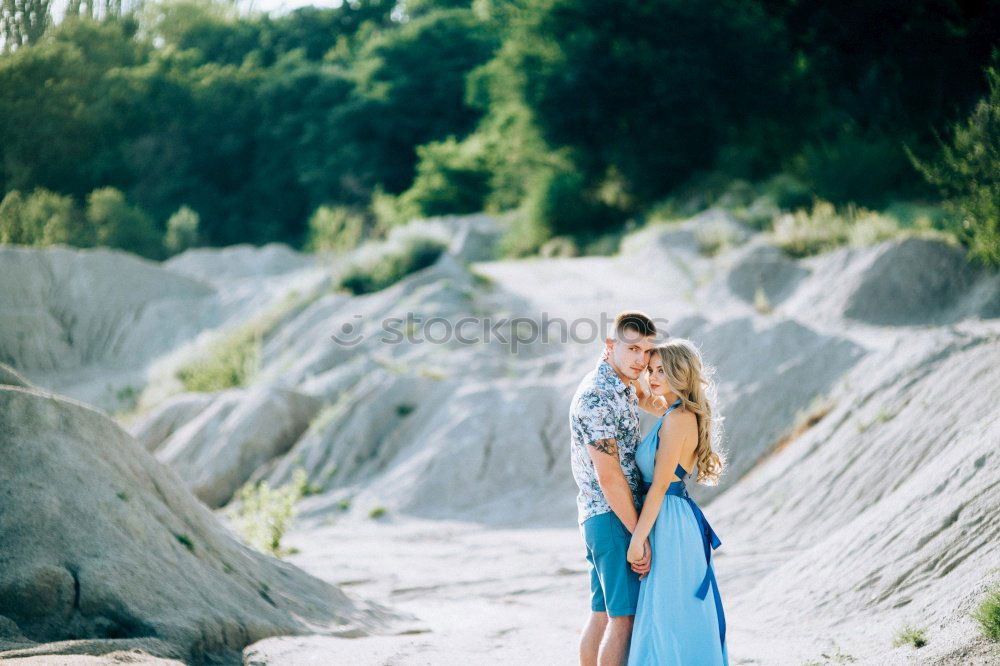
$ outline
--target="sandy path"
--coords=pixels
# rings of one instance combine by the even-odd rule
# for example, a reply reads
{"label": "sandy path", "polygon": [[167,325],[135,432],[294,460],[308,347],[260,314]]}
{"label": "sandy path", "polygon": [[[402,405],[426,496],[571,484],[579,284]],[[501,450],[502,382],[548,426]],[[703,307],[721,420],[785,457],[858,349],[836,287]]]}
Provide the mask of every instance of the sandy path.
{"label": "sandy path", "polygon": [[585,590],[588,583],[579,534],[575,529],[494,530],[452,522],[408,522],[394,525],[372,524],[327,527],[291,534],[286,543],[302,550],[289,561],[355,595],[388,604],[417,618],[404,635],[344,639],[317,637],[268,639],[252,647],[259,663],[332,664],[436,664],[503,663],[574,664],[577,634],[588,612]]}
{"label": "sandy path", "polygon": [[[285,543],[301,550],[287,560],[357,596],[385,603],[416,617],[401,635],[347,639],[316,636],[273,638],[258,643],[247,651],[250,664],[343,664],[399,666],[467,664],[576,664],[578,634],[589,613],[589,581],[580,534],[575,528],[520,529],[490,529],[455,522],[407,521],[396,524],[364,524],[331,526],[290,534]],[[834,640],[817,643],[814,632],[796,633],[783,626],[782,656],[774,655],[774,632],[756,624],[752,616],[742,612],[729,592],[745,588],[768,563],[786,554],[757,553],[729,559],[720,551],[717,564],[727,609],[732,664],[797,664],[842,650]]]}

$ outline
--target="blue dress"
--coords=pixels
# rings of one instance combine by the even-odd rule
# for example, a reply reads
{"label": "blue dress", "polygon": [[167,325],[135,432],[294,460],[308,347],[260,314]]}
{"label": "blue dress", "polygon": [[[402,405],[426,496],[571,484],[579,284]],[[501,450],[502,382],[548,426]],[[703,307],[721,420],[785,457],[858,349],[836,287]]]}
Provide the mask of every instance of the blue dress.
{"label": "blue dress", "polygon": [[[705,666],[728,665],[728,649],[725,640],[725,619],[710,552],[722,544],[693,498],[688,495],[684,479],[687,472],[679,463],[674,473],[682,480],[671,482],[649,536],[652,552],[651,570],[641,582],[628,659],[628,666]],[[682,403],[678,399],[658,420],[636,450],[636,459],[646,490],[652,481],[655,455],[659,445],[659,428],[663,418]]]}

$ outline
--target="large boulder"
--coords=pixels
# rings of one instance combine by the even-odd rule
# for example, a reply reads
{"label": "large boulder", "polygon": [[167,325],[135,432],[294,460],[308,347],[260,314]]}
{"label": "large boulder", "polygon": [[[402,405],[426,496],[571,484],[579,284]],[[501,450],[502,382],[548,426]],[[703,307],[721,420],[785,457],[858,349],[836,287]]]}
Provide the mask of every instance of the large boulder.
{"label": "large boulder", "polygon": [[281,634],[322,633],[357,635],[385,625],[392,617],[387,610],[353,600],[338,589],[280,561],[256,552],[238,543],[211,512],[192,495],[175,472],[159,463],[103,413],[71,400],[30,389],[0,385],[0,537],[0,614],[17,625],[4,621],[6,636],[22,634],[33,641],[140,638],[159,639],[164,657],[178,658],[190,663],[233,659],[243,647],[264,637]]}
{"label": "large boulder", "polygon": [[267,386],[257,386],[249,389],[226,392],[169,437],[157,450],[157,457],[178,472],[197,496],[212,507],[223,506],[256,469],[288,450],[306,429],[322,405],[318,399],[290,390]]}

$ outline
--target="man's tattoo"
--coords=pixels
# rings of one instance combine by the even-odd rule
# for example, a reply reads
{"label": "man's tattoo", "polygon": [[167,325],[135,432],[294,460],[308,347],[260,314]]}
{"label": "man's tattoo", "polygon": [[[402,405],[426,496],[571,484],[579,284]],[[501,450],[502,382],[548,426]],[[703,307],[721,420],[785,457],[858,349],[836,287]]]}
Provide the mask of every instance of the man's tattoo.
{"label": "man's tattoo", "polygon": [[612,438],[603,438],[590,443],[591,446],[600,451],[609,455],[617,455],[618,451],[617,446],[616,439]]}

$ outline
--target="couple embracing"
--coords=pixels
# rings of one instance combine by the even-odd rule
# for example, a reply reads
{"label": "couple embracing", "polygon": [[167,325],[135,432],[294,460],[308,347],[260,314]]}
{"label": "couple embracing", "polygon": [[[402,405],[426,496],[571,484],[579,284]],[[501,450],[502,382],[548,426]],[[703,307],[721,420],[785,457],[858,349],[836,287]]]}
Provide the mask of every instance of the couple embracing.
{"label": "couple embracing", "polygon": [[[590,566],[591,614],[580,639],[580,665],[691,666],[728,664],[724,613],[712,562],[712,550],[722,543],[687,490],[684,482],[696,467],[696,481],[714,486],[725,463],[713,446],[713,413],[707,397],[712,391],[697,348],[688,340],[676,339],[657,345],[655,323],[641,311],[620,312],[600,362],[583,378],[570,407],[572,473],[578,486],[578,519]],[[660,417],[644,437],[639,433],[639,407]],[[638,381],[644,373],[648,381],[648,393]]]}

